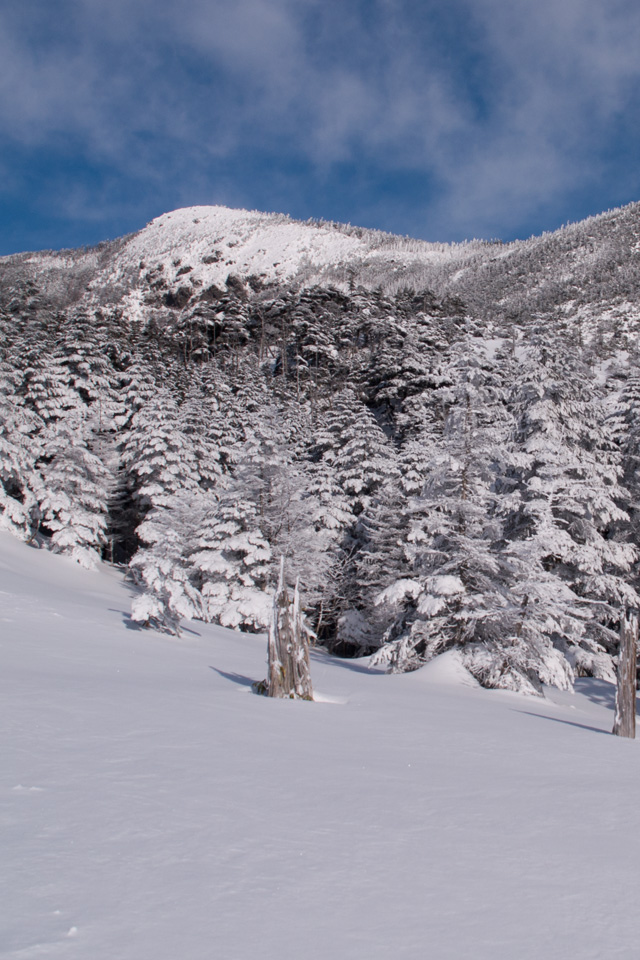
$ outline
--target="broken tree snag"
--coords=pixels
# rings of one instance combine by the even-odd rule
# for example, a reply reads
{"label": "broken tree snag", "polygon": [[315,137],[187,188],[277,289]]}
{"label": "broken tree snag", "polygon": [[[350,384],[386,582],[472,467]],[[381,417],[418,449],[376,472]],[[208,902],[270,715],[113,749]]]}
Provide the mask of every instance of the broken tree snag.
{"label": "broken tree snag", "polygon": [[615,716],[613,730],[614,735],[630,738],[635,738],[636,715],[636,668],[638,629],[638,619],[636,613],[625,610],[621,619],[620,630],[620,648],[618,660]]}
{"label": "broken tree snag", "polygon": [[274,596],[272,616],[269,632],[268,696],[279,698],[290,697],[293,689],[291,662],[289,651],[293,643],[293,633],[290,612],[290,603],[284,577],[284,561],[282,558],[278,584]]}
{"label": "broken tree snag", "polygon": [[313,700],[313,695],[310,671],[308,643],[299,602],[299,592],[297,582],[292,602],[289,597],[284,578],[284,562],[282,559],[278,585],[274,598],[272,621],[270,626],[268,644],[268,693],[269,697]]}
{"label": "broken tree snag", "polygon": [[308,634],[304,626],[302,612],[300,608],[299,582],[296,581],[292,611],[295,637],[294,654],[294,684],[297,698],[309,700],[313,700],[313,693],[310,670]]}

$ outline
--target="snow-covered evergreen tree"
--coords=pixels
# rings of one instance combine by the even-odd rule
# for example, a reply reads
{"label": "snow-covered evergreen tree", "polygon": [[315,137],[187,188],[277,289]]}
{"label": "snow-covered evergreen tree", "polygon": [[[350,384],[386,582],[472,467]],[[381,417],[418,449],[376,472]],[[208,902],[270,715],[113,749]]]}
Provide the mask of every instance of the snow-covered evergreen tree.
{"label": "snow-covered evergreen tree", "polygon": [[[435,392],[433,401],[442,413],[442,421],[428,426],[416,443],[421,452],[421,462],[412,448],[412,469],[407,476],[407,493],[415,492],[422,471],[422,489],[407,501],[406,572],[378,593],[374,603],[396,615],[385,643],[372,662],[388,664],[393,671],[413,669],[453,646],[462,648],[467,665],[485,684],[533,690],[542,673],[549,679],[552,673],[547,660],[558,660],[549,642],[532,655],[529,645],[518,642],[518,599],[513,593],[516,571],[505,555],[503,521],[497,485],[504,468],[504,445],[509,435],[510,422],[496,369],[482,354],[482,346],[465,337],[453,354],[448,376],[451,384]],[[554,675],[561,685],[568,681],[559,668]]]}
{"label": "snow-covered evergreen tree", "polygon": [[204,618],[205,610],[202,596],[192,581],[193,569],[190,553],[196,543],[197,531],[194,525],[199,515],[192,491],[185,491],[163,498],[162,504],[151,509],[137,529],[137,534],[143,545],[131,559],[129,567],[134,580],[143,590],[132,602],[131,620],[171,634],[180,634],[180,619]]}
{"label": "snow-covered evergreen tree", "polygon": [[351,389],[346,388],[330,400],[320,417],[314,438],[314,459],[323,461],[348,500],[354,518],[358,517],[367,508],[376,492],[388,481],[398,476],[394,446],[389,441],[373,416]]}
{"label": "snow-covered evergreen tree", "polygon": [[199,510],[199,526],[193,541],[193,549],[189,558],[191,577],[202,596],[204,618],[229,627],[240,627],[247,630],[263,630],[268,626],[271,610],[271,598],[267,591],[272,567],[272,551],[261,531],[256,505],[242,495],[238,487],[232,485],[224,489],[219,489],[214,503],[210,494],[209,510]]}
{"label": "snow-covered evergreen tree", "polygon": [[625,604],[636,605],[639,598],[628,580],[638,552],[625,536],[630,517],[624,507],[629,495],[621,484],[622,469],[619,453],[606,427],[601,401],[584,368],[557,349],[552,356],[546,349],[532,350],[523,358],[520,379],[513,393],[518,422],[510,469],[507,532],[513,543],[509,551],[534,569],[538,564],[571,589],[580,602],[584,621],[582,637],[558,638],[578,673],[613,679],[611,655],[616,646],[620,610]]}
{"label": "snow-covered evergreen tree", "polygon": [[180,428],[178,404],[168,388],[162,386],[152,398],[147,401],[134,416],[129,430],[124,436],[122,442],[122,461],[128,473],[130,487],[141,514],[154,507],[164,505],[170,497],[178,493],[187,491],[197,485],[198,475],[197,460],[192,446]]}
{"label": "snow-covered evergreen tree", "polygon": [[625,505],[630,517],[629,538],[636,545],[640,543],[640,370],[634,361],[629,366],[625,382],[612,412],[606,421],[621,458],[622,476],[625,488],[630,492]]}
{"label": "snow-covered evergreen tree", "polygon": [[191,539],[190,500],[199,493],[197,460],[192,445],[180,428],[178,404],[165,387],[143,406],[133,418],[130,429],[124,437],[122,458],[127,472],[130,492],[140,520],[135,533],[141,545],[129,564],[134,582],[143,588],[144,593],[133,601],[132,619],[176,633],[179,619],[195,615],[201,609],[196,590],[192,590],[184,560]]}
{"label": "snow-covered evergreen tree", "polygon": [[29,539],[37,527],[37,514],[38,510],[37,495],[38,483],[35,463],[42,450],[37,435],[42,426],[37,415],[26,408],[19,393],[21,377],[0,360],[0,527],[8,530],[23,539]]}
{"label": "snow-covered evergreen tree", "polygon": [[332,544],[339,546],[332,572],[332,597],[327,597],[327,613],[336,626],[336,648],[348,652],[357,652],[370,643],[369,626],[362,611],[363,599],[357,581],[357,556],[367,538],[366,519],[383,487],[397,483],[398,477],[395,449],[369,411],[348,387],[332,398],[320,415],[314,432],[311,453],[318,474],[325,472],[327,479],[324,483],[333,485],[339,497],[340,510],[335,516],[340,526],[333,526]]}
{"label": "snow-covered evergreen tree", "polygon": [[52,421],[43,435],[43,457],[39,472],[38,495],[41,517],[41,528],[50,538],[51,550],[68,555],[84,566],[91,568],[96,564],[106,541],[107,505],[111,476],[104,464],[89,448],[90,428],[86,412],[79,410],[62,419]]}
{"label": "snow-covered evergreen tree", "polygon": [[217,397],[206,391],[206,387],[194,377],[183,402],[180,406],[178,418],[180,431],[188,442],[195,458],[199,486],[206,490],[214,489],[228,471],[231,457],[230,449],[233,445],[233,438],[228,436],[229,432],[224,413]]}

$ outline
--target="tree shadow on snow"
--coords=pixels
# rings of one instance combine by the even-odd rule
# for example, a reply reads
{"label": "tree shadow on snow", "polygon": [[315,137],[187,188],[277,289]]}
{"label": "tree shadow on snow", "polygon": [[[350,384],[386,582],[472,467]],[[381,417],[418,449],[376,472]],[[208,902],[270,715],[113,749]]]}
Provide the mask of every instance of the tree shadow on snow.
{"label": "tree shadow on snow", "polygon": [[[123,623],[126,629],[134,631],[152,631],[160,633],[166,636],[171,635],[152,626],[151,627],[133,620],[130,613],[116,608],[107,608],[112,612],[118,613],[122,615]],[[180,629],[182,634],[183,632],[198,637],[202,635],[197,631],[181,625]]]}
{"label": "tree shadow on snow", "polygon": [[616,685],[603,680],[592,678],[580,678],[575,681],[575,688],[576,692],[585,697],[594,703],[608,708],[613,710],[615,706]]}
{"label": "tree shadow on snow", "polygon": [[522,710],[516,710],[515,712],[545,720],[575,727],[605,735],[611,735],[611,731],[593,726],[572,721],[549,716]]}
{"label": "tree shadow on snow", "polygon": [[133,621],[130,614],[122,610],[113,608],[109,608],[109,611],[121,614],[124,625],[126,629],[136,631],[141,631],[145,628],[140,623]]}
{"label": "tree shadow on snow", "polygon": [[370,675],[382,674],[386,676],[386,670],[378,668],[371,668],[357,660],[334,656],[326,651],[310,648],[310,660],[320,663],[325,663],[329,662],[333,665],[339,666],[350,671]]}
{"label": "tree shadow on snow", "polygon": [[255,681],[248,677],[234,672],[227,672],[212,666],[208,668],[217,673],[222,677],[235,683],[244,686],[252,687]]}

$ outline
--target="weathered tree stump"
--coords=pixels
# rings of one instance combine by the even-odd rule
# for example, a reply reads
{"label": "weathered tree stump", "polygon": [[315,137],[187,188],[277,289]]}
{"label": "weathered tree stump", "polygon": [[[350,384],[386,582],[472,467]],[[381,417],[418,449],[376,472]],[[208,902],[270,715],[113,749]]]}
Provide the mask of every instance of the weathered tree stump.
{"label": "weathered tree stump", "polygon": [[636,668],[638,629],[638,619],[636,613],[625,610],[621,619],[620,630],[620,648],[618,660],[615,716],[613,730],[614,735],[630,738],[635,738],[636,719]]}
{"label": "weathered tree stump", "polygon": [[268,697],[313,700],[313,694],[310,670],[308,640],[303,624],[299,601],[299,592],[297,582],[292,602],[289,597],[284,578],[284,561],[282,561],[278,586],[274,598],[273,615],[269,632],[268,649],[268,670],[267,693]]}

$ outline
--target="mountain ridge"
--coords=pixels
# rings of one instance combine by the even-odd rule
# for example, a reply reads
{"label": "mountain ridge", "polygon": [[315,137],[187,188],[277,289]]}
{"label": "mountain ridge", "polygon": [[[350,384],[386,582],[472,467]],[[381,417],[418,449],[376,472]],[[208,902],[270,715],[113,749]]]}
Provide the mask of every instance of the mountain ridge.
{"label": "mountain ridge", "polygon": [[136,233],[88,249],[26,253],[0,258],[0,282],[5,290],[12,277],[28,278],[54,301],[74,296],[76,302],[135,295],[159,279],[160,270],[165,291],[178,296],[178,300],[210,286],[226,287],[228,277],[251,277],[256,284],[287,283],[303,289],[316,285],[396,292],[404,287],[461,297],[473,312],[485,316],[520,311],[545,315],[560,306],[561,315],[571,318],[583,307],[587,286],[590,300],[613,305],[623,302],[637,288],[640,271],[640,204],[634,203],[532,238],[507,243],[473,240],[458,244],[433,243],[332,222],[294,220],[286,215],[217,207],[188,207],[162,214]]}

